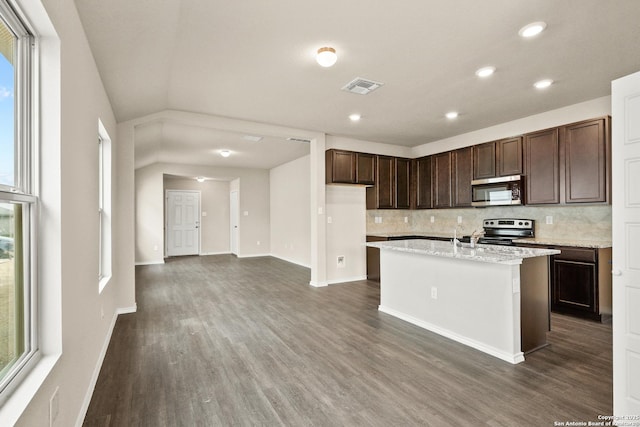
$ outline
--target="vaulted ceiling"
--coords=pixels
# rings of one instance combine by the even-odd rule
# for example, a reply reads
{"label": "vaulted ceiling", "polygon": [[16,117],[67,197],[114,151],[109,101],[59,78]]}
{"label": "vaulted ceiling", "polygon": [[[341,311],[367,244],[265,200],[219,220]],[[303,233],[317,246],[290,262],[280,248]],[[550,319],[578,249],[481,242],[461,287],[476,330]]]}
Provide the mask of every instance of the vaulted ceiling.
{"label": "vaulted ceiling", "polygon": [[[610,94],[610,80],[640,70],[640,0],[603,0],[404,0],[398,3],[386,0],[352,1],[324,0],[235,0],[75,0],[100,72],[119,122],[166,110],[187,111],[322,132],[369,141],[414,146]],[[357,95],[340,90],[356,76],[381,82],[385,85],[368,95]],[[331,45],[338,53],[338,62],[332,68],[321,68],[313,59],[316,49]],[[547,30],[530,40],[518,37],[518,29],[532,21],[545,21]],[[496,73],[483,80],[474,74],[478,67],[495,65]],[[543,91],[533,89],[533,82],[543,78],[553,79],[555,84]],[[461,113],[454,122],[443,117],[450,109]],[[351,122],[348,117],[352,113],[362,114],[360,122]],[[187,146],[191,132],[184,131],[182,138]]]}

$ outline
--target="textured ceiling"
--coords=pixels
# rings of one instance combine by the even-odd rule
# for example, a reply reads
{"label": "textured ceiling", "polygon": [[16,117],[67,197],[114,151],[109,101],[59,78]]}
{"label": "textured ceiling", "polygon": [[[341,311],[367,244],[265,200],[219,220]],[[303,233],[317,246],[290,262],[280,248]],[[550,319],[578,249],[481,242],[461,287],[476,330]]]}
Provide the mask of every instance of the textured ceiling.
{"label": "textured ceiling", "polygon": [[[349,1],[325,0],[224,1],[216,0],[75,0],[118,122],[170,109],[254,121],[391,144],[414,146],[610,94],[610,80],[640,70],[640,0],[561,0],[457,0]],[[384,86],[365,97],[339,90],[356,76],[383,82]],[[326,45],[334,46],[340,58],[335,66],[324,70],[314,62],[314,50]],[[547,31],[527,41],[518,36],[519,27],[534,21],[546,21]],[[474,75],[475,70],[488,64],[498,68],[493,76],[482,81]],[[542,78],[552,78],[556,83],[544,91],[536,91],[531,84]],[[448,110],[459,110],[460,118],[451,122],[443,117]],[[363,117],[357,124],[349,121],[348,114],[358,111]]]}

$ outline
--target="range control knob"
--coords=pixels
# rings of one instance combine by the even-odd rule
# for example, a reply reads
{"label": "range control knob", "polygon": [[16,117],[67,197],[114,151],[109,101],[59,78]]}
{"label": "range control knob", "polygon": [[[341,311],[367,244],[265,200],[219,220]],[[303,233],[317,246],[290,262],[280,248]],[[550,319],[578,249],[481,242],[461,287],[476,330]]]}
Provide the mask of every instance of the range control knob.
{"label": "range control knob", "polygon": [[522,226],[523,224],[523,222],[519,222],[519,225]]}

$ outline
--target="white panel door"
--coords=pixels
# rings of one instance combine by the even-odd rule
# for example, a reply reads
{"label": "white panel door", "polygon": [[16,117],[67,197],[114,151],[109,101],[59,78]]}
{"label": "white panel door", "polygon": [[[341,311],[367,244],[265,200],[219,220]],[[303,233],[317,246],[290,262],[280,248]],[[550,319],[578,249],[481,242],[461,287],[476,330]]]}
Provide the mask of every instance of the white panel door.
{"label": "white panel door", "polygon": [[640,420],[627,417],[640,415],[640,72],[612,82],[612,191],[613,285],[613,353],[614,415],[621,417],[620,421],[633,422],[636,426]]}
{"label": "white panel door", "polygon": [[200,193],[195,191],[187,191],[167,190],[167,226],[166,230],[167,246],[167,256],[194,255],[199,254],[200,238]]}

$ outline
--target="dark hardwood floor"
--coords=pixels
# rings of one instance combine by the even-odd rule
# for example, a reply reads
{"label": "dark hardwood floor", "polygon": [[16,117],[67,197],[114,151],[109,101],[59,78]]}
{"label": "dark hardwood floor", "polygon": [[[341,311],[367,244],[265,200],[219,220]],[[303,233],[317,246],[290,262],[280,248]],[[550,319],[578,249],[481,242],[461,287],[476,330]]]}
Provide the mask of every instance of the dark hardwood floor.
{"label": "dark hardwood floor", "polygon": [[612,414],[612,351],[611,326],[553,314],[549,347],[526,356],[526,361],[515,366],[377,311],[380,293],[376,283],[364,281],[321,288],[309,287],[309,270],[274,258],[237,259],[231,255],[173,258],[163,265],[136,268],[138,313],[119,316],[84,424],[88,426],[241,426],[245,425],[334,426],[553,426],[555,421],[596,421],[599,414]]}

